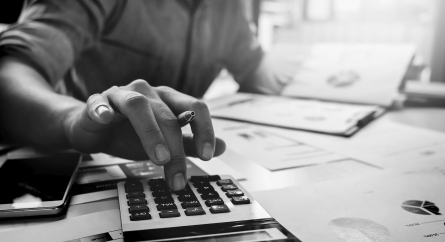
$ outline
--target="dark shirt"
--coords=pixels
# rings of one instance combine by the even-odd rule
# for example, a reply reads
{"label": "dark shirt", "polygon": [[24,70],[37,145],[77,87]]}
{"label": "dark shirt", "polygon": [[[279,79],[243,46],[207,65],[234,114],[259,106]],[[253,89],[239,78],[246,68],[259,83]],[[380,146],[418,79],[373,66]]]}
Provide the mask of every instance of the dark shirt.
{"label": "dark shirt", "polygon": [[69,93],[84,101],[89,95],[102,92],[114,85],[126,85],[135,79],[144,79],[153,86],[169,86],[181,92],[197,97],[201,97],[222,68],[227,68],[234,76],[236,81],[241,82],[250,76],[260,63],[263,53],[252,33],[245,16],[242,2],[237,0],[204,0],[196,2],[181,0],[49,0],[31,2],[22,13],[18,24],[0,35],[0,55],[12,55],[26,60],[45,76],[54,87],[63,83]]}

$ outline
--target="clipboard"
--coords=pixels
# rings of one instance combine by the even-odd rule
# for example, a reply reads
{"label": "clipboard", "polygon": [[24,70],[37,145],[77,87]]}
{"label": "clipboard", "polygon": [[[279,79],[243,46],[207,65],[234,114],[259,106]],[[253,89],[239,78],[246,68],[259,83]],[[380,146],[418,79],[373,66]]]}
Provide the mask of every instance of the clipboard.
{"label": "clipboard", "polygon": [[210,101],[209,105],[212,117],[217,118],[257,124],[282,128],[308,131],[326,134],[348,137],[353,135],[360,129],[384,113],[385,109],[375,105],[350,104],[312,100],[254,94],[237,93],[233,95]]}

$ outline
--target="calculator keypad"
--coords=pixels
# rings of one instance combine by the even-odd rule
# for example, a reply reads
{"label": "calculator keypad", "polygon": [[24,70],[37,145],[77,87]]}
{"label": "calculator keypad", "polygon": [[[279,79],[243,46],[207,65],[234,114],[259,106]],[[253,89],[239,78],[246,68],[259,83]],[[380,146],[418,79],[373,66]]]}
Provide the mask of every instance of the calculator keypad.
{"label": "calculator keypad", "polygon": [[[223,195],[229,197],[232,204],[236,205],[249,204],[250,200],[239,187],[235,185],[231,179],[222,179],[218,176],[192,176],[190,181],[193,185],[187,185],[185,189],[179,192],[171,192],[168,187],[164,179],[151,179],[147,181],[127,181],[124,186],[125,187],[128,209],[131,221],[147,220],[152,219],[146,198],[152,196],[153,198],[150,203],[154,202],[158,211],[151,211],[159,213],[159,218],[165,218],[180,217],[182,213],[177,209],[183,209],[186,216],[194,216],[208,214],[197,197],[199,197],[203,199],[210,214],[229,213],[230,209],[221,197]],[[147,182],[150,192],[144,191],[143,187],[141,182]]]}

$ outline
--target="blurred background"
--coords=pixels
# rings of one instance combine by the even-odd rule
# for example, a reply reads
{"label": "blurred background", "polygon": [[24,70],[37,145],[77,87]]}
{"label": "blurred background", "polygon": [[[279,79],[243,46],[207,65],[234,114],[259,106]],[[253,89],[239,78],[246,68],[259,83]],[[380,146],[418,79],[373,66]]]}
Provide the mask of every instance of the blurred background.
{"label": "blurred background", "polygon": [[[445,71],[445,30],[443,24],[445,20],[445,1],[439,0],[243,0],[246,6],[246,13],[252,23],[252,28],[256,33],[263,49],[276,59],[289,59],[298,69],[299,61],[305,60],[313,45],[323,43],[348,43],[355,44],[359,43],[374,44],[414,44],[416,48],[416,53],[406,73],[405,80],[408,84],[409,92],[419,93],[419,83],[422,98],[426,89],[427,96],[433,93],[435,98],[444,95]],[[230,93],[237,89],[236,83],[230,81],[231,77],[226,73],[222,73],[221,77],[209,91],[207,98],[212,98]],[[432,83],[434,87],[425,86]],[[442,98],[439,102],[443,102]]]}
{"label": "blurred background", "polygon": [[[417,47],[417,53],[413,64],[417,67],[417,76],[411,77],[425,81],[445,81],[443,70],[445,55],[443,22],[444,24],[445,2],[440,0],[261,0],[248,0],[244,2],[254,11],[259,11],[258,20],[252,20],[258,23],[258,36],[263,48],[267,50],[284,48],[290,45],[299,46],[302,50],[309,49],[311,45],[322,42],[355,43],[414,43]],[[253,19],[256,14],[252,14]]]}
{"label": "blurred background", "polygon": [[[441,0],[242,0],[246,7],[246,14],[252,23],[252,28],[255,32],[264,50],[280,59],[286,58],[296,62],[304,59],[314,44],[321,43],[411,43],[417,45],[417,52],[409,68],[406,76],[406,80],[414,80],[422,83],[439,82],[445,83],[445,29],[443,25],[445,21],[445,1]],[[18,0],[1,2],[0,9],[0,31],[16,21],[24,1]],[[221,72],[220,81],[215,82],[216,87],[210,89],[207,98],[217,97],[237,90],[237,85],[230,81],[231,77],[227,72]]]}

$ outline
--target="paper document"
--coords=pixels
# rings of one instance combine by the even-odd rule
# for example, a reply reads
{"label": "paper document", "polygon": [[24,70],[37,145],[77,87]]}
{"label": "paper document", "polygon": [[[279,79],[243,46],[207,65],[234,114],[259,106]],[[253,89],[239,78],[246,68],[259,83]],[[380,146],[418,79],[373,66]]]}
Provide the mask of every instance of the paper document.
{"label": "paper document", "polygon": [[298,138],[299,141],[341,154],[380,167],[385,168],[395,166],[403,167],[407,161],[416,161],[420,163],[433,159],[441,158],[445,158],[445,133],[412,126],[385,119],[385,116],[371,123],[354,136],[347,138],[335,136],[329,136],[312,133],[293,130],[273,129],[274,133],[293,139]]}
{"label": "paper document", "polygon": [[[377,106],[367,105],[344,104],[311,100],[293,99],[274,96],[268,96],[252,94],[244,94],[238,93],[233,95],[234,97],[224,97],[227,101],[225,106],[221,106],[211,109],[212,117],[228,119],[266,125],[293,129],[297,129],[325,133],[346,136],[350,136],[361,127],[383,112],[383,110]],[[221,103],[220,101],[215,101]]]}
{"label": "paper document", "polygon": [[403,79],[410,63],[415,53],[415,46],[410,44],[328,44],[317,44],[313,47],[310,55],[300,68],[296,69],[296,74],[293,81],[288,84],[282,91],[282,95],[289,96],[341,102],[354,103],[371,104],[385,106],[391,106],[394,100],[397,96]]}
{"label": "paper document", "polygon": [[[43,241],[47,242],[76,241],[87,242],[85,241],[123,241],[123,237],[120,232],[121,226],[119,209],[115,209],[113,210],[108,210],[75,217],[54,222],[34,226],[30,226],[20,229],[11,230],[0,232],[0,241],[4,242],[31,241],[39,242]],[[103,234],[109,235],[104,238]],[[94,239],[87,240],[87,238],[92,238]]]}
{"label": "paper document", "polygon": [[216,119],[213,121],[215,132],[220,138],[231,142],[227,144],[227,148],[263,166],[272,171],[323,163],[348,159],[349,157],[329,151],[323,149],[313,145],[309,145],[292,138],[280,135],[270,130],[265,130],[258,126],[244,123]]}
{"label": "paper document", "polygon": [[[383,176],[357,177],[318,183],[313,185],[258,192],[252,194],[272,216],[295,235],[303,241],[364,242],[380,242],[401,241],[408,242],[431,241],[445,241],[445,188],[445,168],[443,163],[437,163],[437,166],[417,172],[413,171],[405,173],[387,173]],[[276,201],[280,201],[278,207]]]}

